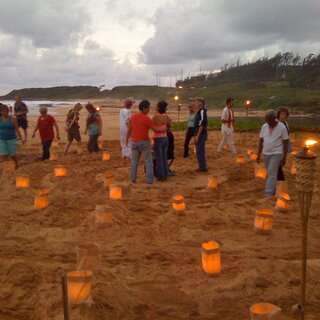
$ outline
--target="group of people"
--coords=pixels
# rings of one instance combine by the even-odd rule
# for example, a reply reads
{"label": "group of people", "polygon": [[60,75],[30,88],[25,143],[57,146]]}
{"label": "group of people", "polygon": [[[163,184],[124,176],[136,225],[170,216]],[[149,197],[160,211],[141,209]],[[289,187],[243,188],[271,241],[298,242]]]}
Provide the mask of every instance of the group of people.
{"label": "group of people", "polygon": [[[139,162],[142,154],[144,158],[147,183],[151,184],[155,177],[160,181],[165,181],[171,174],[168,163],[168,146],[173,144],[173,136],[170,129],[171,125],[171,120],[167,113],[168,103],[164,100],[157,102],[156,111],[152,119],[148,116],[151,103],[147,100],[142,100],[139,104],[139,112],[132,115],[130,110],[134,102],[128,98],[120,112],[120,141],[123,159],[131,159],[131,182],[136,183]],[[287,153],[293,150],[289,139],[290,131],[286,121],[289,115],[289,110],[281,106],[278,111],[270,110],[266,111],[266,122],[261,129],[257,162],[260,163],[262,153],[267,173],[267,178],[265,190],[265,196],[275,195],[276,181],[285,179],[282,167],[286,164]],[[28,131],[28,107],[17,94],[13,111],[8,106],[0,104],[0,154],[5,160],[11,159],[17,164],[16,150],[18,139],[23,143],[27,143]],[[207,172],[206,153],[207,129],[208,121],[204,98],[196,98],[193,104],[189,105],[189,114],[185,139],[183,158],[188,157],[190,140],[195,143],[198,166],[194,171],[199,172]],[[42,144],[42,160],[48,160],[50,156],[50,147],[54,139],[60,140],[59,127],[54,117],[48,114],[47,106],[41,106],[39,110],[40,114],[33,132],[32,137],[39,131]],[[222,151],[225,144],[229,145],[231,153],[237,155],[234,140],[235,117],[233,108],[234,104],[234,98],[227,98],[225,107],[222,112],[221,123],[222,139],[217,149],[218,154]],[[88,113],[84,133],[89,135],[89,140],[87,146],[89,152],[99,152],[98,140],[102,133],[102,119],[95,106],[88,102],[85,107]],[[65,147],[64,154],[66,155],[74,139],[81,148],[81,138],[79,121],[82,105],[78,103],[67,113],[65,130],[67,131],[68,141]],[[153,146],[149,140],[149,129],[153,130]],[[21,134],[20,128],[24,129],[24,138]]]}
{"label": "group of people", "polygon": [[[28,108],[19,95],[16,95],[15,100],[16,100],[13,111],[9,106],[0,103],[0,156],[5,160],[13,160],[18,168],[18,163],[16,154],[18,139],[23,144],[27,143],[28,131],[28,121],[27,116],[28,112]],[[33,139],[36,135],[37,131],[39,131],[42,147],[42,155],[41,159],[44,161],[50,159],[50,148],[54,139],[60,140],[59,127],[54,117],[48,113],[48,108],[42,105],[39,109],[40,115],[37,120],[35,128],[32,135]],[[96,108],[89,102],[85,107],[88,113],[86,121],[86,127],[84,133],[89,135],[89,139],[87,147],[89,152],[99,152],[98,139],[102,132],[102,120]],[[73,139],[77,142],[79,147],[81,147],[81,138],[79,121],[80,117],[81,104],[77,103],[72,110],[69,111],[66,118],[65,130],[67,131],[68,140],[64,152],[66,156]],[[19,129],[22,128],[24,133],[24,140]]]}

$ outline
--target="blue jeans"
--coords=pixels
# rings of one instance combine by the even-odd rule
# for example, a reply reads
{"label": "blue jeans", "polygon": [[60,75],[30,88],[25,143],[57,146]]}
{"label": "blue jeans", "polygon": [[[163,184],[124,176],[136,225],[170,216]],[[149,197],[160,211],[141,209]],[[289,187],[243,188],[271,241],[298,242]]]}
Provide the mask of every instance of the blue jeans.
{"label": "blue jeans", "polygon": [[267,178],[265,188],[265,195],[274,195],[276,191],[276,187],[277,177],[278,172],[283,155],[281,154],[264,155],[264,157],[265,167],[267,171]]}
{"label": "blue jeans", "polygon": [[162,180],[166,179],[168,177],[169,173],[168,163],[167,159],[168,145],[168,138],[166,137],[159,137],[154,139],[154,146],[156,162],[156,175],[157,179]]}
{"label": "blue jeans", "polygon": [[205,145],[207,138],[207,134],[201,134],[196,144],[196,153],[198,161],[199,167],[199,169],[203,170],[207,170],[206,160],[205,151]]}
{"label": "blue jeans", "polygon": [[42,141],[43,152],[42,159],[43,160],[49,160],[50,158],[50,149],[52,141],[53,140],[44,140],[46,141]]}
{"label": "blue jeans", "polygon": [[131,180],[132,182],[136,182],[137,178],[137,173],[139,162],[142,153],[144,155],[144,159],[146,168],[147,179],[147,183],[151,184],[153,181],[153,163],[152,159],[151,146],[149,140],[144,140],[142,141],[132,142],[132,151],[131,172]]}

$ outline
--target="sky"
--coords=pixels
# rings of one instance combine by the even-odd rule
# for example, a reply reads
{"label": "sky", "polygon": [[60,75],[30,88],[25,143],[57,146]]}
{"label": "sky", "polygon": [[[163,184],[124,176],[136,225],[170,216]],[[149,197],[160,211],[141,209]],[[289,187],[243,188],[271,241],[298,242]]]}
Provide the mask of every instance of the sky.
{"label": "sky", "polygon": [[6,93],[13,89],[36,87],[49,87],[61,85],[91,85],[104,86],[109,89],[118,85],[157,84],[157,75],[160,75],[160,85],[167,86],[175,84],[175,80],[198,74],[201,70],[207,72],[218,70],[227,63],[235,63],[239,58],[242,63],[253,61],[263,56],[271,57],[278,52],[292,51],[303,56],[313,53],[318,54],[320,50],[320,0],[151,0],[0,0],[0,93]]}

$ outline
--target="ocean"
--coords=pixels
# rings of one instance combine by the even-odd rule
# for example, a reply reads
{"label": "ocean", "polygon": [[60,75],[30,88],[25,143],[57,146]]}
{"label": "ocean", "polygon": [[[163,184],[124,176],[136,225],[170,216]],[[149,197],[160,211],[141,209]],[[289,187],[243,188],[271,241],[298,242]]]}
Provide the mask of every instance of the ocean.
{"label": "ocean", "polygon": [[[45,104],[51,107],[49,107],[50,114],[55,114],[54,109],[65,108],[69,107],[71,109],[78,101],[71,101],[73,100],[65,101],[51,101],[49,100],[45,101],[41,100],[42,101],[24,101],[28,107],[29,111],[28,115],[34,116],[35,115],[39,115],[39,106]],[[0,101],[0,102],[9,106],[11,105],[13,108],[15,101],[11,100],[6,100],[4,101]]]}

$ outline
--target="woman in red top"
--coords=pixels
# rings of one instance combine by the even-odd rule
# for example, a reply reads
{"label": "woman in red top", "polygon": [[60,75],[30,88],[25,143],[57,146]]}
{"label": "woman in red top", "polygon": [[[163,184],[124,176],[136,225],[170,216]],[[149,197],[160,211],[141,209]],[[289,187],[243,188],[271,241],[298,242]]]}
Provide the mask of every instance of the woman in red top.
{"label": "woman in red top", "polygon": [[55,127],[57,139],[60,140],[59,131],[58,125],[57,124],[54,118],[50,115],[48,115],[48,112],[47,107],[41,107],[39,110],[41,115],[38,119],[38,121],[35,129],[32,136],[34,138],[37,131],[39,128],[40,137],[42,142],[43,150],[42,160],[49,160],[50,156],[50,148],[52,141],[54,138],[54,132],[53,127]]}

